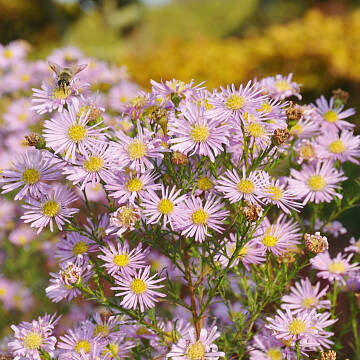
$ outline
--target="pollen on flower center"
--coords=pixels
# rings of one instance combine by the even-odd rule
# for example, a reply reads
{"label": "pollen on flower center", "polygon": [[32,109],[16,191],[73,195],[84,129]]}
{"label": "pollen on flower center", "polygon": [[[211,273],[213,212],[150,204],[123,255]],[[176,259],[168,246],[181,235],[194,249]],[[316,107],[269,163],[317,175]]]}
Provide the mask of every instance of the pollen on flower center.
{"label": "pollen on flower center", "polygon": [[197,188],[203,191],[207,191],[214,187],[213,183],[206,177],[204,177],[199,179],[198,178],[197,184]]}
{"label": "pollen on flower center", "polygon": [[266,355],[268,356],[270,360],[280,360],[284,357],[282,357],[282,353],[280,349],[278,348],[271,348],[266,351]]}
{"label": "pollen on flower center", "polygon": [[276,237],[272,235],[265,235],[262,240],[262,242],[264,245],[268,247],[272,247],[276,245],[278,241],[277,237]]}
{"label": "pollen on flower center", "polygon": [[335,261],[328,265],[328,269],[331,273],[335,273],[340,274],[346,271],[346,266],[341,262],[337,262]]}
{"label": "pollen on flower center", "polygon": [[250,194],[254,193],[255,189],[255,186],[251,180],[247,179],[242,179],[237,185],[237,190],[242,193],[246,194]]}
{"label": "pollen on flower center", "polygon": [[55,87],[53,90],[51,98],[52,97],[53,99],[57,99],[61,100],[65,99],[69,96],[71,95],[71,91],[72,91],[70,87],[67,86],[63,88],[65,89],[59,87]]}
{"label": "pollen on flower center", "polygon": [[189,347],[186,353],[187,358],[188,358],[192,360],[200,360],[204,359],[205,351],[205,346],[199,341]]}
{"label": "pollen on flower center", "polygon": [[146,145],[138,140],[135,140],[129,145],[127,150],[129,155],[131,159],[139,159],[145,156],[146,154]]}
{"label": "pollen on flower center", "polygon": [[85,340],[81,340],[79,341],[78,341],[75,347],[75,351],[80,354],[81,353],[81,349],[84,353],[88,353],[90,351],[91,345],[89,341]]}
{"label": "pollen on flower center", "polygon": [[233,110],[237,110],[241,109],[244,106],[245,102],[245,98],[239,95],[232,95],[227,99],[225,104],[228,109]]}
{"label": "pollen on flower center", "polygon": [[87,135],[87,131],[85,126],[77,124],[73,125],[68,129],[68,135],[70,139],[77,143],[78,142],[82,141],[86,136]]}
{"label": "pollen on flower center", "polygon": [[27,184],[34,184],[38,182],[40,178],[40,173],[38,170],[31,168],[27,168],[22,174],[22,181]]}
{"label": "pollen on flower center", "polygon": [[311,144],[304,144],[306,145],[302,145],[299,149],[299,154],[304,160],[308,160],[312,159],[315,155],[314,149],[313,148]]}
{"label": "pollen on flower center", "polygon": [[173,211],[174,207],[173,203],[171,200],[167,199],[161,199],[158,205],[158,209],[160,212],[161,213],[167,215],[165,214],[169,214]]}
{"label": "pollen on flower center", "polygon": [[294,125],[290,130],[290,134],[300,134],[302,133],[304,129],[303,126],[302,126],[298,123]]}
{"label": "pollen on flower center", "polygon": [[206,224],[208,219],[208,215],[207,212],[202,209],[197,209],[199,210],[194,211],[192,215],[192,220],[194,224],[199,225],[204,225]]}
{"label": "pollen on flower center", "polygon": [[342,153],[346,148],[344,144],[341,140],[338,139],[331,143],[328,147],[329,151],[333,153],[338,154]]}
{"label": "pollen on flower center", "polygon": [[282,92],[289,90],[291,90],[291,85],[285,80],[278,80],[275,84],[276,89]]}
{"label": "pollen on flower center", "polygon": [[266,103],[263,103],[261,107],[258,111],[263,111],[267,113],[271,112],[272,108],[272,106],[268,103],[264,102]]}
{"label": "pollen on flower center", "polygon": [[[238,258],[242,258],[243,257],[247,254],[249,249],[245,246],[240,250],[240,252],[238,254]],[[234,250],[235,252],[235,247]]]}
{"label": "pollen on flower center", "polygon": [[295,318],[294,320],[289,323],[288,328],[289,333],[293,335],[298,335],[306,331],[306,325],[303,320],[299,319],[300,318]]}
{"label": "pollen on flower center", "polygon": [[316,298],[312,297],[308,297],[303,299],[302,304],[305,308],[310,309],[317,305],[318,304],[318,300]]}
{"label": "pollen on flower center", "polygon": [[330,110],[326,112],[323,116],[326,121],[331,123],[335,123],[338,119],[338,115],[337,112],[333,110]]}
{"label": "pollen on flower center", "polygon": [[136,192],[140,191],[143,187],[143,184],[141,180],[137,178],[135,178],[130,180],[129,180],[126,185],[126,189],[131,192]]}
{"label": "pollen on flower center", "polygon": [[60,209],[60,205],[57,201],[53,200],[47,200],[42,206],[41,210],[44,216],[53,217],[59,213]]}
{"label": "pollen on flower center", "polygon": [[87,244],[83,241],[80,241],[74,245],[72,251],[75,256],[77,256],[83,254],[87,252],[88,248]]}
{"label": "pollen on flower center", "polygon": [[97,324],[95,327],[94,332],[94,336],[96,336],[101,333],[103,336],[107,336],[110,332],[110,330],[108,326],[104,324]]}
{"label": "pollen on flower center", "polygon": [[25,337],[23,341],[24,345],[27,349],[39,349],[42,343],[42,338],[40,334],[36,332],[29,332]]}
{"label": "pollen on flower center", "polygon": [[84,161],[84,167],[86,171],[91,172],[96,172],[100,170],[103,166],[104,162],[102,158],[100,157],[95,156],[91,156],[89,159]]}
{"label": "pollen on flower center", "polygon": [[138,279],[134,279],[131,284],[131,289],[133,293],[138,294],[143,294],[147,289],[147,285],[144,280]]}
{"label": "pollen on flower center", "polygon": [[194,125],[191,131],[191,136],[194,141],[199,142],[203,142],[207,140],[210,134],[210,132],[207,126],[203,125]]}
{"label": "pollen on flower center", "polygon": [[266,190],[266,191],[273,200],[281,200],[283,197],[283,191],[280,187],[276,186],[269,186]]}
{"label": "pollen on flower center", "polygon": [[323,189],[326,185],[326,182],[323,176],[319,175],[313,175],[308,179],[307,183],[310,189],[314,191],[319,191]]}
{"label": "pollen on flower center", "polygon": [[256,123],[249,123],[251,124],[247,125],[247,129],[250,135],[250,136],[259,137],[263,136],[265,133],[263,128],[260,124]]}
{"label": "pollen on flower center", "polygon": [[113,263],[117,266],[122,267],[124,267],[128,265],[130,261],[130,259],[127,253],[123,253],[115,255],[113,259]]}

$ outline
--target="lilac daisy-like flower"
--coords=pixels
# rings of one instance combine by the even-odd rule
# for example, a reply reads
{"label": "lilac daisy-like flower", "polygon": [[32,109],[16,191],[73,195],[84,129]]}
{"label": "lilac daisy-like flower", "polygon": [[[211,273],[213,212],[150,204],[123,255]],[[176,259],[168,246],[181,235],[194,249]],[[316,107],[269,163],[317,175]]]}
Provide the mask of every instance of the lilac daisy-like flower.
{"label": "lilac daisy-like flower", "polygon": [[[249,148],[252,148],[258,150],[263,150],[267,148],[271,143],[271,137],[272,133],[271,124],[264,121],[258,116],[255,117],[246,113],[245,120],[245,135],[248,140],[249,144]],[[253,117],[255,119],[249,119]]]}
{"label": "lilac daisy-like flower", "polygon": [[170,187],[165,187],[162,183],[161,188],[161,198],[154,192],[149,192],[147,196],[142,200],[143,212],[146,217],[147,215],[147,223],[152,224],[158,224],[161,218],[162,220],[164,228],[169,223],[172,229],[177,226],[176,224],[180,222],[179,218],[182,218],[182,209],[181,205],[187,196],[185,195],[180,195],[181,190],[177,190],[174,186],[170,191]]}
{"label": "lilac daisy-like flower", "polygon": [[154,181],[158,176],[157,176],[149,171],[141,174],[127,174],[123,172],[116,178],[110,181],[112,182],[108,184],[104,187],[110,191],[110,196],[114,197],[118,201],[119,205],[127,202],[133,202],[137,198],[143,199],[149,190],[157,190],[161,188],[161,184],[155,184]]}
{"label": "lilac daisy-like flower", "polygon": [[229,84],[226,89],[222,87],[220,92],[214,92],[208,101],[213,107],[207,111],[211,118],[218,119],[225,121],[233,120],[236,125],[243,121],[244,113],[255,114],[257,109],[261,108],[264,98],[261,94],[260,96],[261,90],[256,83],[249,81],[245,87],[241,84],[238,90],[233,83],[230,87]]}
{"label": "lilac daisy-like flower", "polygon": [[296,136],[300,139],[307,138],[311,138],[319,134],[320,133],[319,124],[311,119],[303,117],[290,128],[290,134]]}
{"label": "lilac daisy-like flower", "polygon": [[93,328],[89,326],[87,322],[85,321],[73,329],[69,329],[66,334],[60,337],[59,342],[57,346],[60,352],[59,357],[61,359],[84,360],[92,360],[99,359],[99,356],[105,348],[106,344],[106,340],[99,333],[96,337],[93,333]]}
{"label": "lilac daisy-like flower", "polygon": [[166,278],[155,279],[157,274],[150,276],[150,266],[138,270],[135,274],[131,275],[127,273],[120,276],[115,275],[114,277],[117,286],[110,288],[115,291],[119,290],[120,292],[115,293],[115,296],[124,296],[121,302],[121,305],[128,309],[136,309],[139,305],[141,313],[148,309],[154,307],[158,297],[166,297],[166,295],[155,290],[165,286],[157,284]]}
{"label": "lilac daisy-like flower", "polygon": [[145,259],[149,253],[149,249],[143,249],[141,243],[135,248],[131,250],[127,241],[125,240],[123,245],[118,241],[116,246],[111,242],[107,242],[107,247],[101,247],[100,249],[104,255],[98,255],[98,258],[102,259],[105,263],[103,264],[108,274],[113,275],[118,273],[126,275],[127,274],[132,275],[136,274],[137,269],[145,267]]}
{"label": "lilac daisy-like flower", "polygon": [[120,207],[114,212],[116,213],[111,214],[109,227],[106,231],[107,234],[111,234],[116,233],[119,237],[127,230],[131,231],[135,229],[136,222],[140,219],[141,215],[141,209],[136,205],[132,204],[128,204]]}
{"label": "lilac daisy-like flower", "polygon": [[186,97],[188,97],[193,94],[194,90],[198,90],[202,89],[203,82],[194,86],[195,81],[192,79],[189,84],[179,80],[174,79],[165,81],[161,80],[161,84],[153,80],[150,81],[152,86],[152,93],[159,95],[163,97],[166,97],[172,94],[175,94],[180,96],[183,95]]}
{"label": "lilac daisy-like flower", "polygon": [[224,151],[222,144],[228,144],[228,134],[229,126],[220,122],[216,117],[211,119],[206,115],[204,106],[199,107],[195,104],[188,102],[180,106],[182,116],[179,118],[175,118],[170,121],[168,125],[169,131],[169,136],[173,136],[169,141],[172,151],[179,151],[185,154],[190,153],[190,157],[195,154],[206,156],[213,162],[215,161],[215,157]]}
{"label": "lilac daisy-like flower", "polygon": [[297,83],[291,80],[293,75],[291,72],[288,76],[277,75],[274,77],[268,77],[261,80],[260,85],[263,91],[268,95],[278,100],[283,100],[291,96],[295,96],[299,99],[301,99],[300,90],[300,84]]}
{"label": "lilac daisy-like flower", "polygon": [[55,345],[57,341],[56,337],[53,335],[54,325],[58,322],[59,318],[55,319],[57,314],[51,316],[47,314],[46,315],[30,322],[23,322],[16,326],[12,324],[11,328],[15,332],[8,345],[10,350],[14,356],[14,360],[20,360],[26,358],[26,359],[41,360],[41,352],[46,351],[51,357],[54,355]]}
{"label": "lilac daisy-like flower", "polygon": [[319,254],[310,260],[311,265],[314,269],[319,270],[316,275],[319,277],[327,280],[331,283],[334,283],[335,280],[345,285],[346,283],[345,278],[355,272],[359,271],[360,267],[359,263],[349,263],[353,256],[353,254],[349,254],[346,258],[342,253],[338,253],[335,258],[331,258],[329,252],[325,251],[324,253]]}
{"label": "lilac daisy-like flower", "polygon": [[28,226],[29,225],[21,224],[20,226],[10,232],[9,237],[9,241],[15,245],[18,245],[23,246],[29,243],[33,240],[35,239],[36,235],[35,231]]}
{"label": "lilac daisy-like flower", "polygon": [[147,169],[153,169],[154,166],[150,159],[163,159],[163,152],[167,151],[162,145],[161,139],[157,138],[153,138],[153,134],[148,130],[140,125],[140,121],[138,119],[137,128],[137,136],[133,138],[126,135],[121,131],[117,132],[118,143],[114,143],[113,146],[114,157],[116,157],[119,165],[122,168],[128,166],[133,170],[140,172],[143,172]]}
{"label": "lilac daisy-like flower", "polygon": [[3,190],[2,193],[6,193],[19,188],[22,188],[14,198],[16,200],[20,200],[26,196],[40,197],[48,192],[50,186],[45,181],[57,180],[62,167],[60,163],[56,161],[50,156],[46,156],[42,151],[32,150],[20,155],[13,163],[14,169],[5,170],[1,173],[2,177],[0,182],[7,183],[2,186]]}
{"label": "lilac daisy-like flower", "polygon": [[347,247],[343,250],[347,252],[352,252],[360,254],[360,239],[356,240],[353,236],[350,240],[350,246]]}
{"label": "lilac daisy-like flower", "polygon": [[259,170],[254,171],[246,175],[246,170],[243,166],[241,177],[236,169],[228,170],[218,179],[215,189],[223,193],[225,198],[229,199],[230,203],[238,202],[243,199],[249,201],[252,203],[262,202],[260,200],[264,195],[263,191],[268,182],[268,174],[263,171]]}
{"label": "lilac daisy-like flower", "polygon": [[61,262],[68,261],[75,261],[78,257],[83,257],[87,262],[88,257],[88,253],[96,251],[98,247],[96,243],[92,240],[75,232],[69,232],[62,240],[57,243],[57,250],[55,254],[55,257],[59,258]]}
{"label": "lilac daisy-like flower", "polygon": [[282,297],[282,301],[281,308],[289,308],[294,314],[301,311],[305,310],[320,309],[331,309],[331,302],[328,300],[322,300],[320,299],[327,295],[328,285],[320,291],[320,282],[317,282],[314,287],[308,278],[302,279],[294,284],[290,289],[290,294]]}
{"label": "lilac daisy-like flower", "polygon": [[[265,262],[265,251],[255,240],[251,240],[243,245],[241,247],[236,258],[233,262],[232,267],[238,265],[240,261],[244,266],[247,271],[249,271],[249,265],[258,264]],[[226,254],[220,254],[216,259],[223,267],[227,266],[236,249],[237,235],[232,232],[229,236],[230,239],[225,238],[224,241],[226,250]]]}
{"label": "lilac daisy-like flower", "polygon": [[118,337],[125,334],[121,327],[125,324],[121,316],[116,316],[103,317],[98,313],[96,313],[93,318],[94,323],[93,332],[94,336],[97,336],[99,334],[109,341],[114,340],[120,338]]}
{"label": "lilac daisy-like flower", "polygon": [[324,132],[331,130],[335,131],[339,129],[342,130],[351,130],[355,125],[350,122],[343,120],[355,114],[355,110],[352,108],[347,109],[343,111],[343,104],[339,107],[334,107],[334,98],[330,99],[329,104],[325,97],[321,96],[320,98],[316,100],[316,104],[319,116],[314,118],[319,122],[321,126],[321,130]]}
{"label": "lilac daisy-like flower", "polygon": [[339,136],[336,132],[330,132],[323,135],[319,137],[317,137],[316,141],[319,146],[319,156],[323,158],[328,159],[332,161],[339,160],[340,162],[344,162],[349,161],[359,165],[359,161],[355,158],[360,158],[360,136],[354,136],[352,131],[342,131]]}
{"label": "lilac daisy-like flower", "polygon": [[31,198],[27,198],[27,204],[22,206],[27,210],[21,218],[26,223],[31,223],[31,227],[39,228],[38,229],[37,233],[40,233],[50,222],[50,229],[52,233],[55,230],[53,225],[54,221],[59,229],[62,230],[62,226],[70,221],[67,219],[79,211],[78,209],[69,207],[71,203],[77,200],[77,198],[73,192],[66,186],[59,185],[55,189],[51,189],[48,193],[38,200]]}
{"label": "lilac daisy-like flower", "polygon": [[165,356],[174,360],[198,360],[196,359],[207,360],[205,359],[217,360],[221,357],[225,356],[225,352],[218,351],[218,347],[214,342],[220,335],[215,325],[211,330],[201,329],[199,338],[197,338],[195,329],[192,327],[190,328],[186,337],[180,339],[177,343],[172,345],[170,352]]}
{"label": "lilac daisy-like flower", "polygon": [[83,111],[78,117],[75,107],[69,105],[69,111],[64,111],[58,115],[58,116],[44,122],[44,130],[43,132],[47,145],[57,153],[65,152],[65,160],[75,161],[76,157],[76,151],[79,151],[80,153],[85,155],[89,151],[91,151],[101,143],[102,134],[100,129],[95,129],[100,123],[90,126],[88,126],[90,110],[86,112]]}
{"label": "lilac daisy-like flower", "polygon": [[179,223],[179,226],[183,227],[182,235],[185,235],[189,237],[195,237],[195,241],[202,242],[205,240],[206,236],[211,236],[208,232],[209,228],[221,233],[223,229],[219,224],[223,224],[230,211],[223,210],[224,204],[219,202],[215,196],[209,196],[206,200],[205,205],[199,197],[192,196],[184,200],[184,210],[183,208],[185,222]]}
{"label": "lilac daisy-like flower", "polygon": [[342,195],[336,192],[340,187],[338,183],[347,179],[342,171],[334,168],[332,162],[328,161],[324,162],[319,161],[314,164],[303,164],[301,171],[293,169],[290,172],[291,176],[289,179],[289,185],[288,189],[296,196],[303,199],[304,206],[308,202],[314,202],[317,204],[321,202],[331,202],[335,196],[342,199]]}
{"label": "lilac daisy-like flower", "polygon": [[108,360],[116,360],[120,359],[129,358],[131,357],[129,350],[135,347],[136,345],[135,341],[127,340],[128,336],[124,336],[120,335],[116,339],[112,339],[107,345],[105,350],[103,351],[102,355],[103,359]]}
{"label": "lilac daisy-like flower", "polygon": [[46,289],[46,294],[53,302],[57,303],[66,298],[69,301],[81,294],[81,292],[76,286],[76,285],[87,282],[91,278],[93,274],[91,266],[86,264],[80,257],[74,263],[70,262],[64,263],[60,265],[61,269],[58,273],[50,273],[51,278],[50,281],[50,285]]}

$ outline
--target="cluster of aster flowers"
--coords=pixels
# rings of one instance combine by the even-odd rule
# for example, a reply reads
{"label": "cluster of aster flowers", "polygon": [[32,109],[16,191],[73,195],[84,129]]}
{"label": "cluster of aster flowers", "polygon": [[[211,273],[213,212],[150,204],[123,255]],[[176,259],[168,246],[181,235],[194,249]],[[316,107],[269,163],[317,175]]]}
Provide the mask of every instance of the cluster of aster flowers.
{"label": "cluster of aster flowers", "polygon": [[[344,253],[333,254],[330,238],[347,232],[335,218],[358,204],[359,195],[347,197],[342,194],[342,183],[348,179],[342,165],[349,161],[357,166],[360,155],[360,137],[353,133],[354,126],[346,119],[354,114],[338,96],[327,100],[322,96],[313,104],[293,104],[288,99],[301,100],[300,85],[293,81],[292,75],[271,77],[238,86],[232,85],[211,90],[193,81],[186,83],[175,79],[161,82],[151,81],[151,92],[145,92],[129,81],[123,69],[85,57],[76,49],[57,50],[48,58],[51,66],[45,71],[40,90],[34,87],[29,111],[43,121],[26,136],[27,146],[1,174],[2,193],[8,198],[21,202],[20,219],[40,236],[59,235],[53,254],[59,263],[57,269],[51,272],[45,295],[54,303],[73,302],[81,296],[106,310],[78,320],[74,325],[65,327],[65,334],[54,330],[54,325],[63,322],[47,315],[32,322],[13,326],[14,334],[7,346],[15,358],[92,360],[114,358],[196,360],[215,359],[298,359],[340,345],[334,337],[338,323],[336,308],[339,292],[347,292],[351,310],[349,318],[352,323],[358,314],[355,292],[360,288],[359,244],[353,238]],[[360,352],[356,324],[341,331],[352,333],[355,350]],[[61,81],[61,73],[74,68],[70,81]],[[12,74],[12,62],[4,64],[5,74]]]}

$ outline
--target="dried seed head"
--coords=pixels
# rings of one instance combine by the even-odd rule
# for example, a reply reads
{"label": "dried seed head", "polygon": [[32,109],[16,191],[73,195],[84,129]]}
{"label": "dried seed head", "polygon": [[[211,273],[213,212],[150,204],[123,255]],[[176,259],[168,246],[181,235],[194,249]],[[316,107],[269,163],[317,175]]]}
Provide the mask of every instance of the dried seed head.
{"label": "dried seed head", "polygon": [[330,350],[330,351],[325,352],[327,353],[321,352],[321,355],[320,360],[336,360],[336,355],[335,351]]}
{"label": "dried seed head", "polygon": [[274,140],[276,145],[281,145],[286,142],[289,138],[290,137],[290,133],[289,130],[284,128],[282,129],[278,128],[280,129],[275,129],[273,135],[273,140]]}
{"label": "dried seed head", "polygon": [[187,164],[188,160],[188,159],[187,155],[184,154],[179,151],[174,151],[172,154],[172,162],[176,165],[183,165]]}
{"label": "dried seed head", "polygon": [[250,203],[252,202],[246,201],[246,206],[242,211],[243,214],[249,222],[253,222],[257,220],[261,215],[262,213],[262,209],[259,205],[255,204]]}
{"label": "dried seed head", "polygon": [[326,250],[328,249],[328,242],[326,237],[320,235],[320,232],[317,232],[313,235],[307,234],[307,233],[304,235],[306,248],[309,252],[316,254],[322,253]]}
{"label": "dried seed head", "polygon": [[303,252],[302,249],[299,247],[294,245],[289,248],[284,252],[281,255],[277,256],[276,260],[281,264],[283,263],[290,264],[295,262],[296,260],[296,256],[297,254],[301,254],[302,256]]}
{"label": "dried seed head", "polygon": [[28,146],[33,146],[35,147],[40,141],[40,135],[39,135],[35,133],[31,133],[30,135],[26,135],[25,138],[26,141]]}
{"label": "dried seed head", "polygon": [[339,88],[337,89],[332,91],[333,96],[334,100],[339,100],[342,104],[346,104],[348,100],[350,95],[349,92],[347,92]]}
{"label": "dried seed head", "polygon": [[294,106],[293,102],[290,102],[288,108],[286,108],[286,112],[287,120],[290,121],[299,121],[302,116],[303,112],[302,107],[296,104]]}

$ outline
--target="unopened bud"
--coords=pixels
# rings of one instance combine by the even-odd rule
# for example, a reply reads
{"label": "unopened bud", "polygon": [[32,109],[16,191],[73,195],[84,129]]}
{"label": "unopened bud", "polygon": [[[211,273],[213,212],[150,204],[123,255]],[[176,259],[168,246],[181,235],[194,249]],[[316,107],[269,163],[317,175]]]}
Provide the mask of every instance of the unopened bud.
{"label": "unopened bud", "polygon": [[304,235],[306,248],[309,252],[316,254],[322,253],[326,250],[328,249],[328,244],[327,237],[323,236],[320,235],[320,232],[316,232],[314,235],[308,234],[307,233]]}
{"label": "unopened bud", "polygon": [[337,89],[332,91],[334,101],[336,101],[340,103],[340,105],[345,104],[346,104],[348,100],[350,95],[349,92],[347,92],[339,88]]}
{"label": "unopened bud", "polygon": [[282,129],[278,128],[280,129],[275,129],[273,135],[273,139],[276,145],[281,145],[286,142],[289,138],[290,137],[290,133],[289,130],[284,128]]}
{"label": "unopened bud", "polygon": [[179,151],[174,151],[172,154],[172,162],[176,165],[183,165],[187,164],[188,160],[188,159],[187,155],[184,154]]}
{"label": "unopened bud", "polygon": [[301,107],[301,106],[295,104],[295,106],[291,101],[288,108],[286,108],[286,112],[287,120],[290,121],[298,121],[302,117],[303,111]]}
{"label": "unopened bud", "polygon": [[253,222],[257,220],[261,215],[262,213],[262,209],[259,205],[255,204],[250,203],[252,202],[246,201],[246,206],[242,211],[243,214],[249,222]]}

